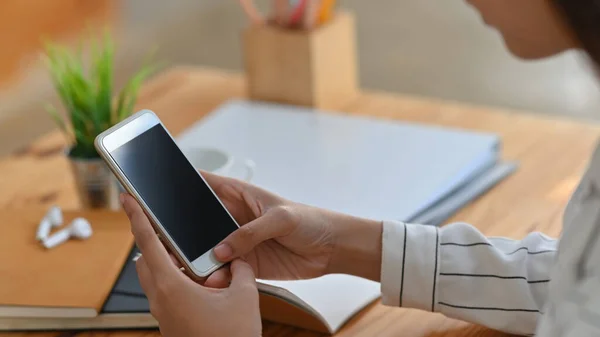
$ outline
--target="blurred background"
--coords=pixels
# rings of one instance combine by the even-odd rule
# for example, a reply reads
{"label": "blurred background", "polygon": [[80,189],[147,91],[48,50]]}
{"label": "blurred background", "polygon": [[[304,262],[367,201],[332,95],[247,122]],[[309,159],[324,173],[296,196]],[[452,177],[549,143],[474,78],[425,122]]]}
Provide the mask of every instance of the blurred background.
{"label": "blurred background", "polygon": [[[354,11],[356,15],[361,86],[366,89],[389,91],[481,105],[489,105],[518,110],[588,119],[600,119],[600,92],[591,69],[582,56],[573,51],[545,61],[527,62],[516,59],[507,53],[498,34],[483,25],[479,17],[463,0],[380,0],[376,1],[344,0],[339,5]],[[129,77],[152,50],[157,50],[154,59],[170,66],[193,64],[242,71],[240,33],[247,22],[236,0],[12,0],[1,0],[0,5],[0,139],[0,157],[18,149],[55,126],[43,109],[43,103],[56,100],[47,73],[40,62],[41,38],[70,41],[85,37],[86,27],[109,26],[114,32],[117,49],[117,86]]]}

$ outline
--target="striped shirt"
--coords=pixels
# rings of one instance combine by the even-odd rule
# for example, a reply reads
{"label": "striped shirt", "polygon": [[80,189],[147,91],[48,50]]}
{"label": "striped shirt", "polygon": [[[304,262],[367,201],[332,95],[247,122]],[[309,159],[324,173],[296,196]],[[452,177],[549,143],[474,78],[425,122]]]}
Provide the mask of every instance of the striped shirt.
{"label": "striped shirt", "polygon": [[394,222],[384,222],[381,282],[383,303],[387,305],[407,307],[442,313],[446,316],[482,325],[509,333],[550,337],[573,337],[600,336],[600,213],[600,145],[593,155],[587,171],[568,204],[563,221],[563,231],[560,242],[539,233],[530,234],[520,241],[503,238],[487,238],[470,224],[458,223],[440,228]]}

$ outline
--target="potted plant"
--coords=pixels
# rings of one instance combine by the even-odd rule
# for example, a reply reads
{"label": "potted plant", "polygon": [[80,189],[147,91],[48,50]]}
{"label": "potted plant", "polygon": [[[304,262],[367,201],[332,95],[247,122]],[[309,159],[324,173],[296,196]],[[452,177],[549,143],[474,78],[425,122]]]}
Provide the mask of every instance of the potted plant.
{"label": "potted plant", "polygon": [[44,58],[53,83],[66,113],[62,114],[53,106],[48,104],[47,109],[69,142],[66,154],[70,162],[81,201],[84,207],[100,208],[105,207],[114,209],[118,208],[119,183],[99,156],[94,147],[94,140],[97,135],[129,116],[133,111],[141,84],[153,71],[154,67],[144,66],[132,76],[122,90],[114,98],[113,94],[114,46],[110,37],[107,33],[102,41],[93,38],[91,42],[90,68],[85,68],[81,50],[74,51],[50,42],[46,44]]}

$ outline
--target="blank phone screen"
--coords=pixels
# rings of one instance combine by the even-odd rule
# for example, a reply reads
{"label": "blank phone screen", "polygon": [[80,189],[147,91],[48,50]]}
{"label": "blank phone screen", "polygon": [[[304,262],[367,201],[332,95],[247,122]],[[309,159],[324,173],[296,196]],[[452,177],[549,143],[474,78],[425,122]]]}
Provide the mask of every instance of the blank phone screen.
{"label": "blank phone screen", "polygon": [[157,124],[137,137],[112,151],[110,154],[134,188],[188,260],[193,261],[211,249],[228,235],[238,228],[234,221],[220,202],[189,162],[161,124]]}

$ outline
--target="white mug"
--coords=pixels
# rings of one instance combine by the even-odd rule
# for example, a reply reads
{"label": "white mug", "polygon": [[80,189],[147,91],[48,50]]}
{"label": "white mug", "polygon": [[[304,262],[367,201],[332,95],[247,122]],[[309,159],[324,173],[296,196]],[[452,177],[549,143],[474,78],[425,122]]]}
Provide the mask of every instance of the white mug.
{"label": "white mug", "polygon": [[[231,176],[233,169],[236,165],[236,161],[233,156],[221,150],[212,148],[194,147],[196,148],[191,148],[184,151],[187,157],[195,168],[199,170],[202,170],[224,176]],[[255,164],[252,160],[248,159],[243,162],[245,174],[242,179],[248,182],[253,178],[255,169]]]}

